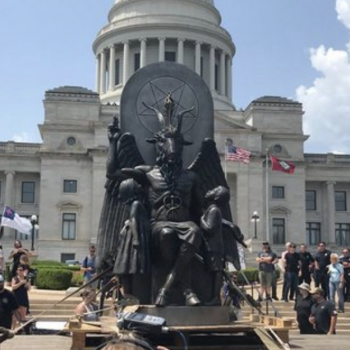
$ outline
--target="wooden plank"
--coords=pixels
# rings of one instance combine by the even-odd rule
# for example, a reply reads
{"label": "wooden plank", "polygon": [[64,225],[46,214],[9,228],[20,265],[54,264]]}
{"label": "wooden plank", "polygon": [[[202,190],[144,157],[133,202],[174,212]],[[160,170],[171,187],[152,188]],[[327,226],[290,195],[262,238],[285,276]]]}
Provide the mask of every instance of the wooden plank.
{"label": "wooden plank", "polygon": [[268,333],[266,329],[262,328],[255,328],[254,331],[256,334],[261,340],[268,350],[281,350],[280,346],[276,343],[276,342]]}

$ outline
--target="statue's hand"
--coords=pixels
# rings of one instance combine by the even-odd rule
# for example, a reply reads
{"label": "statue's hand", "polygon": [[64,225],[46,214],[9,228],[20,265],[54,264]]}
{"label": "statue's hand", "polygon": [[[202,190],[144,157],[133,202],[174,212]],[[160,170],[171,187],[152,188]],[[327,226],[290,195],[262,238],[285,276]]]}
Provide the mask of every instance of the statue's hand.
{"label": "statue's hand", "polygon": [[108,137],[110,142],[114,140],[118,140],[121,134],[120,133],[119,122],[117,117],[114,117],[113,122],[114,123],[109,124],[108,127]]}

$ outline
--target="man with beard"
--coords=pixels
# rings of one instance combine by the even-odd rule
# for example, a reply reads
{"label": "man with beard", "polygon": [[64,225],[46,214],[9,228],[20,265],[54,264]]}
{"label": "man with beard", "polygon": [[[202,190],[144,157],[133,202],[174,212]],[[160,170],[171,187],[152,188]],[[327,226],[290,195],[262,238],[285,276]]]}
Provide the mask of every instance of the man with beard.
{"label": "man with beard", "polygon": [[329,301],[324,299],[324,291],[320,288],[316,288],[310,292],[315,302],[311,309],[311,314],[309,320],[310,323],[313,324],[314,330],[316,334],[323,334],[332,335],[336,333],[337,312],[335,310],[333,303]]}
{"label": "man with beard", "polygon": [[4,288],[4,277],[0,274],[0,326],[9,329],[12,327],[12,323],[13,315],[16,317],[19,322],[22,322],[21,315],[19,310],[19,306],[13,293],[10,291]]}

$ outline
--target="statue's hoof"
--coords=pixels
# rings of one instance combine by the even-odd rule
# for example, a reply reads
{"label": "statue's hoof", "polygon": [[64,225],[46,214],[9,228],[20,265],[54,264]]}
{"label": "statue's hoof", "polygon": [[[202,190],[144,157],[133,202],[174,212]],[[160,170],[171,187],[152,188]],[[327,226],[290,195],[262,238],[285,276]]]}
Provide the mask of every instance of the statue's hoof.
{"label": "statue's hoof", "polygon": [[168,305],[168,298],[167,291],[165,289],[161,289],[159,293],[156,298],[155,302],[155,306],[159,307],[163,307]]}
{"label": "statue's hoof", "polygon": [[197,306],[201,304],[200,300],[198,298],[195,293],[190,290],[186,290],[184,294],[185,294],[186,306]]}

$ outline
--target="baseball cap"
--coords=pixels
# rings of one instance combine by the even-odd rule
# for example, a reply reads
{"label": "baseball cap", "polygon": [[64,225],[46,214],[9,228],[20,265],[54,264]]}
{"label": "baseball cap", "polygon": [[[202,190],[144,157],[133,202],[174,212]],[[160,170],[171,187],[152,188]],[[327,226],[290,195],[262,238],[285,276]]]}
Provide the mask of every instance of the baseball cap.
{"label": "baseball cap", "polygon": [[4,282],[4,278],[3,275],[0,274],[0,283],[3,283]]}

